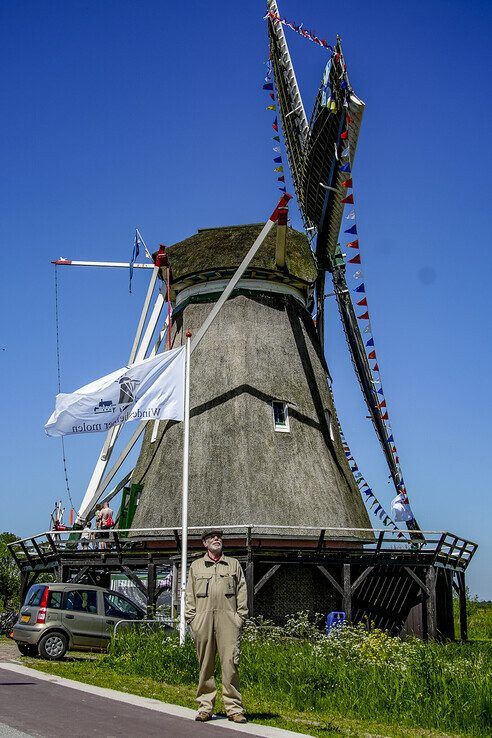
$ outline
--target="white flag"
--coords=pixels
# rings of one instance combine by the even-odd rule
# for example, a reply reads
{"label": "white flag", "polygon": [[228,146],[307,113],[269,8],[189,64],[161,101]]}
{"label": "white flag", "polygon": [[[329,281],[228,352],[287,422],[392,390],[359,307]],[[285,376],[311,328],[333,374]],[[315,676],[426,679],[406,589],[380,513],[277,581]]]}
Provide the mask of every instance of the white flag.
{"label": "white flag", "polygon": [[48,436],[61,436],[71,434],[106,432],[114,426],[132,420],[153,420],[170,419],[181,421],[184,417],[184,385],[185,347],[183,346],[127,366],[90,383],[70,394],[59,394],[56,398],[55,410],[44,427]]}
{"label": "white flag", "polygon": [[404,494],[400,493],[393,499],[391,503],[391,507],[394,518],[396,522],[405,522],[413,520],[413,514],[409,505],[408,500]]}

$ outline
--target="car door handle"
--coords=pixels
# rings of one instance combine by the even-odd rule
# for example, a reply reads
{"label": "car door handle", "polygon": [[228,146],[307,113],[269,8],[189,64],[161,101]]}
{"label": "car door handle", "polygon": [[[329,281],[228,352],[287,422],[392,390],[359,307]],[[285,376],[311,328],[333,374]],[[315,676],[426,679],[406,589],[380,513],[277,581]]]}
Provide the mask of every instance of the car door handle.
{"label": "car door handle", "polygon": [[74,619],[75,616],[72,614],[67,614],[66,613],[65,618],[70,619]]}
{"label": "car door handle", "polygon": [[110,619],[107,619],[106,622],[108,624],[110,624],[114,625],[115,623],[115,621]]}

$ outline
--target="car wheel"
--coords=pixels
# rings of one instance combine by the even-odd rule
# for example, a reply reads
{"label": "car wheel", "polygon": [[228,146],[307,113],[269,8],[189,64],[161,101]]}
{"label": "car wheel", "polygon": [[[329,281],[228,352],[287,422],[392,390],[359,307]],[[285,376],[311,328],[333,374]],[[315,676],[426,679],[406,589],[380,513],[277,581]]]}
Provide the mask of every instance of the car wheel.
{"label": "car wheel", "polygon": [[67,637],[62,632],[50,632],[41,638],[38,644],[38,652],[41,657],[48,660],[57,660],[62,659],[66,652],[68,647]]}
{"label": "car wheel", "polygon": [[38,655],[38,651],[36,646],[31,644],[21,643],[17,643],[17,646],[21,654],[25,656],[29,656],[34,657]]}

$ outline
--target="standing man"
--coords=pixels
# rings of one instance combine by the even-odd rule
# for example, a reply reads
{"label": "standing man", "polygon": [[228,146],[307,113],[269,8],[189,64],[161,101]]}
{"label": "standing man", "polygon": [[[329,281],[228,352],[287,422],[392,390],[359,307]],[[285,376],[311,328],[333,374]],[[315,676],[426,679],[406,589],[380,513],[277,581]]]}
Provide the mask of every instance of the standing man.
{"label": "standing man", "polygon": [[215,656],[219,652],[222,670],[222,687],[223,699],[228,719],[236,723],[246,723],[239,686],[238,668],[240,651],[240,637],[243,624],[248,614],[246,581],[240,563],[235,559],[223,555],[222,531],[206,531],[201,538],[206,550],[205,556],[191,563],[187,583],[185,617],[194,638],[200,669],[199,682],[197,690],[198,713],[195,719],[204,723],[212,718],[217,689],[214,678]]}

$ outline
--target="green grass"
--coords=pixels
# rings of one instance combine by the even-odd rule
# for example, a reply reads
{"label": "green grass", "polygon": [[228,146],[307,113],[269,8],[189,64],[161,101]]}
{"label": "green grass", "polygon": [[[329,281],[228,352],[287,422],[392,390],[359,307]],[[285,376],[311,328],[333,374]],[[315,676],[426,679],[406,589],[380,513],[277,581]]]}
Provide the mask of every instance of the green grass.
{"label": "green grass", "polygon": [[[429,735],[488,736],[492,733],[490,676],[492,661],[492,645],[487,643],[457,644],[427,644],[414,640],[403,642],[377,630],[368,632],[361,628],[345,628],[338,637],[322,637],[301,618],[291,622],[287,629],[247,627],[244,634],[240,672],[243,696],[247,712],[253,720],[319,736],[362,735],[370,733],[398,738]],[[153,633],[125,632],[113,640],[109,653],[94,661],[76,660],[54,663],[31,660],[29,665],[66,677],[193,707],[197,670],[193,644],[189,639],[181,649],[176,636]],[[224,709],[219,700],[218,710]]]}

